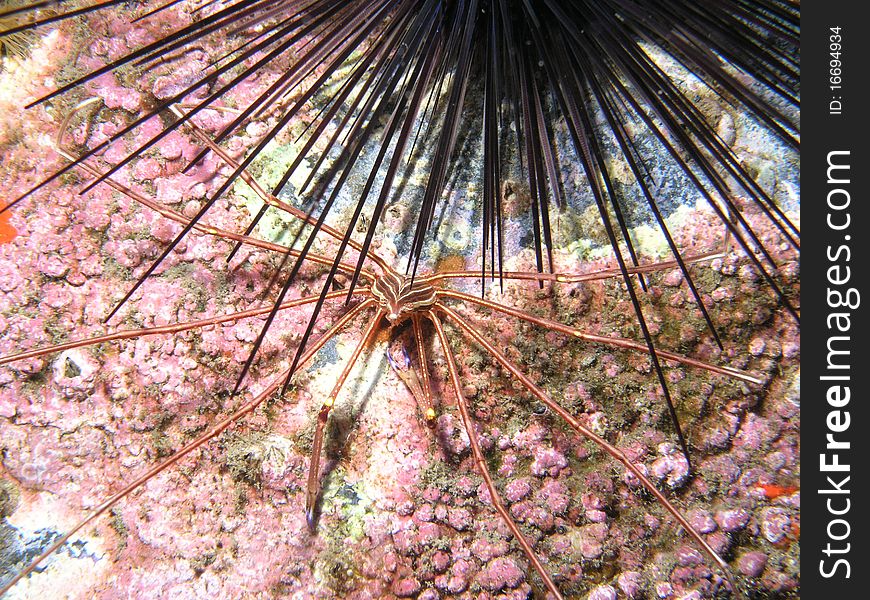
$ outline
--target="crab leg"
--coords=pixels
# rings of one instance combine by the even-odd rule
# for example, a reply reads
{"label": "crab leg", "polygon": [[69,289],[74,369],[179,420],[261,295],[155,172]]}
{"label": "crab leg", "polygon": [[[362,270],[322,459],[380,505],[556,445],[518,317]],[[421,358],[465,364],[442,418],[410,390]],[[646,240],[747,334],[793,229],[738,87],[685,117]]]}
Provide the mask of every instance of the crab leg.
{"label": "crab leg", "polygon": [[435,420],[436,414],[433,404],[430,381],[422,336],[422,329],[420,325],[420,315],[414,311],[411,316],[414,329],[413,336],[422,374],[422,383],[403,343],[400,347],[403,354],[397,359],[391,346],[388,346],[386,355],[392,369],[406,385],[415,399],[418,408],[424,416],[427,425],[430,429],[435,427]]}
{"label": "crab leg", "polygon": [[418,357],[419,357],[423,391],[423,401],[425,410],[424,414],[427,424],[430,428],[434,428],[436,414],[433,403],[430,378],[423,340],[422,326],[420,320],[420,316],[416,313],[412,315],[413,328]]}
{"label": "crab leg", "polygon": [[[468,302],[512,316],[551,330],[557,331],[586,341],[603,344],[649,354],[648,345],[630,339],[590,334],[576,328],[565,325],[556,321],[534,316],[525,312],[494,302],[460,292],[446,289],[437,291],[439,296],[454,298]],[[761,386],[764,382],[758,378],[739,370],[728,367],[717,366],[672,352],[656,349],[655,352],[658,357],[741,380]]]}
{"label": "crab leg", "polygon": [[[436,303],[435,309],[441,312],[492,355],[500,365],[518,379],[524,387],[561,418],[578,433],[593,442],[632,473],[641,483],[676,520],[705,552],[722,570],[729,582],[734,593],[739,593],[731,570],[725,562],[666,497],[621,450],[585,426],[553,400],[515,365],[489,342],[456,312],[440,303]],[[443,335],[438,324],[439,337]]]}
{"label": "crab leg", "polygon": [[[545,281],[553,283],[576,283],[614,278],[620,279],[626,276],[635,275],[638,279],[642,288],[646,290],[647,280],[644,274],[678,267],[686,282],[696,305],[703,317],[709,330],[720,349],[723,349],[722,343],[713,320],[704,304],[700,293],[688,269],[688,265],[723,257],[723,254],[713,251],[684,258],[677,255],[675,260],[655,262],[636,266],[623,265],[626,275],[620,269],[612,268],[585,273],[548,273],[521,271],[499,272],[499,280],[515,280],[534,281],[541,285]],[[483,282],[486,275],[485,271],[468,272],[464,271],[441,272],[429,277],[431,282],[452,278],[480,277]],[[654,356],[653,362],[657,372],[660,368]],[[647,352],[651,350],[652,343],[648,342]],[[679,425],[675,420],[675,425],[679,431]],[[666,400],[669,393],[665,390]]]}
{"label": "crab leg", "polygon": [[[379,310],[369,324],[361,340],[357,345],[338,378],[331,392],[320,408],[313,443],[313,448],[306,489],[306,517],[309,528],[314,529],[314,511],[319,490],[319,468],[325,429],[329,415],[336,399],[342,387],[362,352],[369,343],[377,330],[377,327],[384,315],[384,310]],[[367,308],[375,304],[375,300],[369,299],[359,305],[358,309]]]}
{"label": "crab leg", "polygon": [[420,381],[415,370],[412,365],[411,360],[404,345],[400,342],[399,348],[401,355],[397,358],[392,345],[388,346],[386,354],[388,362],[393,370],[406,385],[417,402],[418,409],[423,410],[426,402],[424,398],[425,394],[423,390],[423,386]]}
{"label": "crab leg", "polygon": [[[171,334],[261,315],[273,311],[273,305],[183,323],[147,328],[123,330],[98,336],[68,342],[52,346],[38,348],[5,356],[0,356],[0,366],[13,362],[86,346],[124,339],[133,339],[150,335]],[[279,310],[297,307],[316,302],[320,296],[313,295],[284,302],[280,305]],[[333,299],[347,294],[343,289],[327,294],[327,299]],[[354,291],[354,295],[363,295],[368,293],[370,288],[361,288]]]}
{"label": "crab leg", "polygon": [[[232,232],[206,224],[198,223],[193,226],[193,230],[204,234],[253,246],[262,249],[288,255],[296,258],[300,256],[301,252],[288,247]],[[190,224],[190,219],[140,194],[111,178],[107,178],[104,182],[120,193],[151,209],[165,217],[183,225]],[[335,260],[309,252],[305,255],[305,260],[326,266],[331,266]],[[76,165],[81,169],[97,177],[101,175],[100,171],[85,161],[81,161]],[[56,145],[55,150],[67,160],[75,161],[74,156]],[[354,266],[344,263],[339,263],[339,269],[348,274],[353,273]],[[368,271],[363,272],[370,280],[374,280],[374,274]]]}
{"label": "crab leg", "polygon": [[[92,521],[110,509],[118,502],[190,453],[221,433],[234,423],[257,408],[265,400],[282,386],[284,381],[291,374],[288,368],[273,380],[263,391],[236,411],[219,422],[206,432],[184,446],[167,459],[156,465],[127,485],[117,493],[106,500],[88,514],[69,531],[63,535],[46,550],[31,562],[26,568],[16,575],[0,589],[1,597],[21,580],[35,570],[37,566],[61,547],[76,533]],[[329,340],[370,304],[363,302],[350,310],[334,323],[304,354],[298,363],[297,370],[319,351]]]}
{"label": "crab leg", "polygon": [[468,434],[475,462],[482,475],[490,495],[494,507],[507,525],[549,590],[557,599],[562,600],[563,597],[537,557],[534,551],[508,512],[501,499],[490,474],[481,449],[475,433],[474,424],[468,410],[467,403],[461,390],[462,388],[454,358],[449,346],[441,321],[432,311],[427,311],[427,315],[433,324],[445,355],[461,418],[465,429]]}
{"label": "crab leg", "polygon": [[[244,169],[240,172],[240,176],[265,203],[286,212],[302,222],[312,226],[317,223],[317,219],[270,194]],[[235,170],[239,170],[240,164],[191,121],[187,121],[191,129],[197,138]],[[392,270],[381,257],[372,252],[367,252],[366,256],[387,272]],[[345,237],[340,232],[327,225],[323,224],[320,229],[339,242]],[[350,238],[348,244],[357,251],[362,252],[362,245]],[[169,107],[180,119],[187,115],[175,106]]]}
{"label": "crab leg", "polygon": [[[546,281],[560,283],[575,283],[613,278],[621,276],[621,271],[617,268],[612,268],[586,273],[575,274],[567,273],[545,273],[530,271],[504,271],[497,276],[503,279],[537,281]],[[431,282],[437,282],[444,279],[479,278],[486,275],[486,271],[443,271],[421,278],[422,281]],[[626,268],[629,274],[644,274],[679,267],[677,260],[668,260]],[[684,264],[692,264],[721,258],[726,255],[719,251],[715,251],[691,256],[683,258]]]}

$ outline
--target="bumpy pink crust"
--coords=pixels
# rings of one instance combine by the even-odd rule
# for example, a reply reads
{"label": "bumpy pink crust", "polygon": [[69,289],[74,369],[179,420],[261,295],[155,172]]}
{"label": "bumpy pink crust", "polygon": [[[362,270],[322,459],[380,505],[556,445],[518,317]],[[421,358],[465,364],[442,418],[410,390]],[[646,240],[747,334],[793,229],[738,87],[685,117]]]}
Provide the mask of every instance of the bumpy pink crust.
{"label": "bumpy pink crust", "polygon": [[[423,425],[414,399],[382,358],[382,345],[367,357],[365,372],[349,382],[337,409],[322,510],[315,534],[308,532],[303,511],[305,479],[316,410],[348,354],[359,337],[360,319],[285,399],[257,412],[120,503],[113,514],[84,529],[77,549],[62,551],[13,591],[13,598],[63,594],[76,598],[318,597],[523,598],[542,593],[540,582],[495,512],[475,469],[439,351],[431,352],[441,415],[434,433]],[[716,549],[729,559],[743,587],[782,597],[798,586],[799,477],[799,345],[796,328],[746,262],[733,256],[694,268],[727,348],[718,352],[676,271],[654,276],[648,317],[662,347],[760,374],[765,386],[744,385],[671,364],[667,371],[695,452],[695,477],[687,478],[647,358],[579,343],[499,316],[464,311],[550,394],[642,464]],[[0,436],[4,479],[21,494],[20,504],[7,521],[26,536],[45,529],[63,532],[113,491],[205,429],[238,402],[228,396],[261,322],[249,320],[171,336],[153,336],[14,363],[0,371]],[[453,331],[452,340],[491,469],[511,511],[566,594],[592,598],[709,598],[721,585],[721,575],[630,476],[532,402],[482,353]],[[0,250],[0,354],[101,333],[101,320],[179,228],[102,185],[84,196],[68,178],[23,203],[12,220],[20,235]],[[223,260],[231,245],[195,234],[186,239],[107,329],[162,325],[256,306],[275,261],[262,252],[243,251],[228,270]],[[540,292],[532,285],[514,285],[492,299],[604,334],[638,335],[630,306],[617,281]],[[69,106],[20,112],[4,106],[0,143],[4,195],[11,199],[63,164],[47,145]],[[186,176],[177,172],[197,150],[184,135],[174,135],[155,152],[118,177],[188,215],[219,183],[212,177],[223,165],[212,159]],[[307,322],[307,310],[281,314],[248,385],[247,397],[263,387],[284,366]],[[107,77],[89,88],[119,114],[92,129],[74,128],[68,139],[91,147],[117,128],[125,112],[142,108],[141,90]],[[15,102],[23,104],[51,87],[50,79],[74,43],[64,31],[39,51]],[[113,57],[157,34],[155,29],[127,33],[119,16],[103,26],[116,37],[88,48],[91,56]],[[679,233],[682,245],[706,250],[718,242],[722,228],[701,212]],[[759,217],[758,228],[779,252],[781,282],[793,299],[798,293],[798,264]],[[209,215],[209,223],[239,231],[246,214],[225,202]],[[294,295],[319,291],[316,273],[309,273]],[[160,96],[177,80],[150,80],[150,93]],[[215,112],[203,125],[213,134],[226,119]],[[579,270],[566,251],[557,255],[562,270]],[[519,257],[513,267],[529,268],[528,257]],[[233,142],[240,149],[252,141],[244,135]],[[124,156],[120,147],[106,155],[112,161]],[[88,56],[77,69],[93,67]],[[329,308],[324,324],[339,313]]]}

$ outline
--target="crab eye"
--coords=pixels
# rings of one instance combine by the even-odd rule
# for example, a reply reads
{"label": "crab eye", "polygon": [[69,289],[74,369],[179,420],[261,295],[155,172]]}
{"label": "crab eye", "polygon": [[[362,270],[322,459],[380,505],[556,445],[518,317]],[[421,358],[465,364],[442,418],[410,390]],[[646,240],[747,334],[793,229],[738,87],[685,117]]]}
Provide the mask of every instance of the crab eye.
{"label": "crab eye", "polygon": [[407,370],[411,364],[410,358],[403,343],[400,347],[401,353],[398,358],[394,354],[388,346],[386,353],[387,358],[390,365],[394,370],[399,371]]}

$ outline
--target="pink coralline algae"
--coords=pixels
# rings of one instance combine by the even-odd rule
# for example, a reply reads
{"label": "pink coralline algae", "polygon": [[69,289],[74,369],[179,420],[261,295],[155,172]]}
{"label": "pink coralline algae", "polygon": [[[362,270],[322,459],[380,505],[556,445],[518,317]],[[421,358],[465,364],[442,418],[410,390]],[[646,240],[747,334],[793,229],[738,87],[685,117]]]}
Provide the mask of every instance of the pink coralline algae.
{"label": "pink coralline algae", "polygon": [[749,577],[758,577],[763,571],[767,562],[767,557],[764,553],[755,551],[757,552],[748,552],[742,555],[738,560],[737,565],[740,572]]}
{"label": "pink coralline algae", "polygon": [[[339,398],[324,459],[322,495],[315,532],[307,527],[303,506],[315,414],[360,334],[353,326],[307,367],[285,399],[272,401],[129,496],[11,592],[14,598],[49,596],[61,589],[73,598],[435,598],[495,599],[545,597],[542,584],[499,516],[477,470],[439,351],[431,364],[439,413],[434,431],[423,424],[416,399],[385,363],[379,345]],[[651,277],[650,322],[662,347],[757,374],[764,385],[748,385],[668,362],[665,368],[693,450],[693,473],[679,451],[648,358],[519,325],[514,319],[467,311],[474,321],[566,409],[619,447],[672,497],[709,544],[732,560],[741,586],[772,597],[796,590],[798,578],[799,493],[768,499],[760,485],[795,486],[799,475],[799,342],[795,325],[740,257],[733,253],[713,264],[695,264],[705,302],[716,317],[726,348],[721,352],[697,314],[678,270]],[[0,479],[21,498],[15,509],[2,507],[0,566],[29,559],[103,500],[239,406],[229,392],[263,321],[254,317],[190,331],[107,343],[13,363],[0,369]],[[722,575],[625,469],[538,406],[485,355],[450,331],[487,461],[504,503],[567,598],[721,598],[725,584]],[[108,327],[102,321],[181,227],[102,185],[82,196],[74,176],[18,207],[11,220],[19,235],[0,249],[0,355],[118,330],[160,326],[244,310],[260,304],[276,260],[264,253],[244,248],[228,267],[231,242],[197,234],[185,239]],[[220,184],[221,161],[211,157],[185,174],[180,171],[199,149],[185,132],[177,132],[116,176],[118,180],[190,217]],[[497,300],[604,335],[624,334],[635,322],[617,281],[549,290],[510,284]],[[22,113],[4,106],[0,126],[0,185],[13,198],[64,164],[49,147],[65,115],[39,107]],[[167,98],[207,64],[206,52],[186,57],[181,67],[136,86],[104,76],[89,87],[109,108],[94,127],[73,123],[67,141],[81,147],[96,147],[153,98]],[[280,313],[242,392],[250,398],[287,364],[309,319],[307,310]],[[37,49],[33,75],[17,86],[16,107],[46,93],[72,40],[61,30]],[[163,24],[131,32],[114,16],[101,25],[116,35],[82,55],[78,69],[92,68],[158,35]],[[722,225],[701,210],[676,232],[683,247],[717,248]],[[233,194],[208,213],[210,224],[239,232],[246,226],[247,211]],[[800,291],[794,257],[785,250],[777,255],[784,287],[792,297]],[[117,162],[162,125],[152,123],[129,143],[111,146],[103,158]],[[207,110],[198,123],[213,136],[232,116]],[[556,252],[564,270],[605,268],[605,259],[579,266],[575,254]],[[318,289],[320,273],[313,268],[291,294],[296,297]],[[240,133],[235,143],[240,151],[265,130],[261,122]],[[235,88],[226,102],[242,104],[259,89],[255,84]],[[326,324],[340,314],[341,306],[326,307]],[[764,243],[778,238],[758,222]],[[516,265],[527,269],[534,257],[521,256]]]}
{"label": "pink coralline algae", "polygon": [[737,532],[745,527],[749,519],[749,513],[743,509],[731,509],[718,512],[715,516],[716,522],[723,531],[731,533]]}
{"label": "pink coralline algae", "polygon": [[669,487],[678,487],[688,477],[689,473],[688,464],[685,458],[677,449],[673,444],[667,443],[659,445],[658,452],[662,455],[652,463],[652,472],[655,477],[660,480],[664,480]]}
{"label": "pink coralline algae", "polygon": [[566,457],[559,452],[555,450],[544,448],[538,448],[534,454],[534,461],[530,468],[533,475],[540,476],[551,475],[558,476],[559,472],[567,466],[567,462]]}
{"label": "pink coralline algae", "polygon": [[621,573],[617,579],[619,589],[624,593],[626,597],[633,600],[640,597],[643,592],[642,582],[643,578],[642,574],[636,571],[626,571]]}
{"label": "pink coralline algae", "polygon": [[588,597],[589,600],[617,600],[617,595],[616,590],[611,585],[601,585],[592,589]]}
{"label": "pink coralline algae", "polygon": [[486,564],[481,570],[477,576],[476,580],[483,588],[492,591],[498,591],[508,588],[514,588],[525,578],[524,573],[511,558],[499,557]]}

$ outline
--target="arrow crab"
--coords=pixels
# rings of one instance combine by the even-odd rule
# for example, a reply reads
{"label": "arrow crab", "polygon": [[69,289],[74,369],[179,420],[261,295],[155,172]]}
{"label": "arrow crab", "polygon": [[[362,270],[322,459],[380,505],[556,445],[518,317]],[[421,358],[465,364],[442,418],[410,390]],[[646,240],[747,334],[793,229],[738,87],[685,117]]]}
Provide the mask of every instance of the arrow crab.
{"label": "arrow crab", "polygon": [[[724,341],[721,351],[691,301],[681,269],[665,256],[643,256],[629,277],[649,288],[640,298],[691,450],[692,472],[684,458],[616,261],[572,246],[554,250],[554,274],[537,274],[534,252],[517,250],[482,295],[479,257],[467,249],[439,258],[410,281],[402,270],[389,223],[400,229],[407,207],[392,205],[370,250],[351,240],[346,259],[339,246],[351,220],[341,213],[323,227],[252,362],[250,349],[277,299],[272,280],[297,229],[280,221],[283,237],[244,234],[248,210],[238,198],[251,193],[296,224],[315,218],[264,190],[252,173],[209,212],[106,327],[102,321],[198,209],[198,200],[219,186],[221,170],[240,168],[239,159],[213,143],[201,122],[186,134],[215,155],[191,173],[179,173],[185,135],[141,158],[85,195],[77,195],[73,175],[51,192],[51,204],[23,206],[17,223],[20,235],[3,253],[2,393],[4,582],[54,545],[61,545],[10,592],[30,597],[62,588],[73,597],[261,597],[525,597],[544,594],[596,597],[718,597],[730,587],[786,595],[796,584],[796,360],[795,323],[741,254],[729,250],[717,215],[692,207],[683,211],[677,243]],[[776,278],[789,299],[797,293],[796,257],[765,218],[748,206],[744,215],[780,267]],[[472,239],[459,216],[445,222],[439,248],[447,251]],[[80,145],[111,133],[111,122],[70,127],[67,137]],[[107,172],[98,160],[82,162],[79,173],[86,181]],[[61,138],[56,150],[70,161],[80,156]],[[313,322],[308,309],[323,295],[323,309]],[[324,287],[327,271],[337,264],[337,282]],[[360,255],[365,263],[357,286],[351,284]],[[522,209],[522,189],[504,191]],[[83,514],[107,513],[83,523]],[[81,525],[70,541],[60,537]]]}
{"label": "arrow crab", "polygon": [[[233,364],[243,357],[229,340],[252,341],[250,323],[269,313],[270,302],[257,302],[258,285],[244,269],[210,271],[193,243],[148,289],[119,333],[55,351],[4,360],[16,380],[6,385],[20,399],[5,423],[5,470],[31,505],[16,521],[46,544],[74,524],[58,504],[111,511],[111,518],[83,528],[84,540],[65,545],[55,564],[84,562],[86,566],[56,566],[35,577],[33,586],[55,569],[91,580],[103,569],[107,579],[160,594],[176,589],[225,589],[265,547],[285,558],[266,568],[268,581],[292,590],[308,577],[343,594],[364,589],[403,594],[429,586],[521,592],[530,585],[517,567],[534,556],[555,591],[582,573],[606,573],[605,556],[632,565],[614,579],[630,590],[653,532],[675,537],[673,518],[697,518],[702,530],[711,515],[742,519],[743,508],[706,511],[695,498],[688,510],[675,508],[669,488],[692,490],[701,497],[712,494],[707,485],[733,491],[736,481],[718,481],[707,472],[692,481],[669,435],[660,392],[649,381],[650,364],[643,343],[600,331],[614,330],[603,310],[620,291],[614,267],[546,276],[530,271],[504,272],[506,291],[485,297],[445,287],[444,281],[478,281],[481,273],[461,269],[422,274],[412,284],[372,251],[373,264],[343,315],[344,289],[327,293],[332,318],[323,318],[311,354],[330,344],[338,365],[311,369],[305,355],[301,381],[279,401],[268,401],[285,382],[287,347],[298,341],[305,315],[290,308],[312,304],[318,297],[304,294],[322,275],[315,267],[281,315],[283,334],[263,351],[277,367],[257,369],[258,383],[237,399],[229,395]],[[737,330],[761,320],[746,349],[711,362],[661,350],[670,382],[686,396],[693,444],[708,448],[709,465],[742,435],[740,424],[752,424],[750,405],[771,382],[782,349],[752,347],[773,342],[769,331],[787,327],[772,298],[762,305],[740,298],[750,283],[727,271],[745,272],[738,257],[706,254],[693,261],[693,270],[717,270],[718,292],[738,304]],[[344,395],[366,399],[346,405],[328,433],[322,530],[338,529],[350,546],[382,548],[385,573],[338,554],[334,531],[318,538],[305,524],[306,510],[317,506],[321,470],[316,468],[327,414]],[[76,331],[97,327],[100,313],[121,283],[73,299],[75,272],[57,273],[43,285],[43,304],[80,307]],[[661,260],[639,270],[654,283],[657,310],[683,310],[676,263]],[[157,232],[166,221],[184,224],[190,219],[110,180],[126,210],[159,215],[143,226]],[[700,357],[717,354],[699,332],[682,327],[675,334]],[[173,576],[157,587],[132,564],[145,559]],[[208,223],[199,233],[225,249],[234,235]],[[116,491],[138,485],[143,468],[148,481],[117,506],[102,503]],[[238,300],[223,309],[210,296],[224,286]],[[697,571],[698,547],[685,538],[680,549]],[[643,538],[640,548],[625,551],[614,544],[622,536]],[[567,325],[550,318],[552,311],[589,316]],[[712,589],[718,573],[702,566],[696,579]],[[33,316],[18,322],[7,316],[7,333],[19,332]],[[155,475],[146,465],[176,462],[178,467]],[[281,245],[258,241],[263,253],[281,253]],[[393,330],[390,362],[378,359]],[[512,538],[525,540],[524,554],[509,550]],[[126,574],[108,566],[115,559],[130,562]],[[721,553],[730,543],[708,531]],[[773,482],[771,474],[755,474],[759,485]],[[25,344],[43,348],[47,342],[35,337]],[[352,372],[349,391],[336,395]],[[307,559],[289,558],[301,546]],[[509,518],[493,519],[493,507]],[[649,493],[662,505],[650,507]],[[254,253],[241,260],[257,264]]]}

